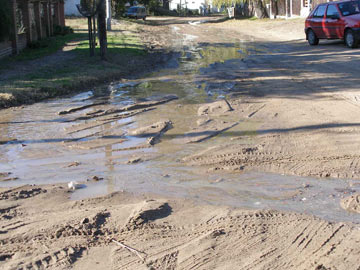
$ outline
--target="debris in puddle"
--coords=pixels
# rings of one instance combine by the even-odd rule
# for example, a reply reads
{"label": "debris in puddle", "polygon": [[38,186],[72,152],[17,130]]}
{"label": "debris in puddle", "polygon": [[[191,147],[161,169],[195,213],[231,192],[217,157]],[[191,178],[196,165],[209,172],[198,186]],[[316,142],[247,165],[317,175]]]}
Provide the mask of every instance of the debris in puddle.
{"label": "debris in puddle", "polygon": [[107,104],[107,102],[96,102],[98,103],[88,104],[83,106],[67,109],[69,110],[66,110],[58,112],[58,115],[70,114],[71,113],[82,110],[92,107],[102,105]]}
{"label": "debris in puddle", "polygon": [[96,176],[94,176],[90,179],[94,181],[99,181],[104,180],[104,178]]}
{"label": "debris in puddle", "polygon": [[303,201],[306,201],[308,199],[304,197],[305,198],[300,199]]}
{"label": "debris in puddle", "polygon": [[89,115],[84,115],[68,121],[87,120],[93,118],[105,116],[114,114],[127,112],[152,107],[166,103],[174,100],[179,98],[175,95],[167,95],[158,99],[141,102],[125,106],[120,108],[116,108],[116,107],[105,110],[97,114]]}
{"label": "debris in puddle", "polygon": [[0,172],[0,182],[5,182],[17,180],[20,178],[17,177],[11,177],[9,176],[13,173],[9,172]]}
{"label": "debris in puddle", "polygon": [[140,158],[134,158],[129,160],[128,159],[127,164],[135,164],[143,161],[142,160],[141,158]]}
{"label": "debris in puddle", "polygon": [[169,119],[164,121],[160,121],[151,125],[143,127],[142,127],[129,131],[129,135],[133,136],[142,137],[149,137],[146,142],[151,145],[157,144],[159,140],[163,133],[172,128],[172,123]]}
{"label": "debris in puddle", "polygon": [[308,188],[313,187],[309,184],[303,183],[303,188]]}
{"label": "debris in puddle", "polygon": [[170,176],[169,174],[163,174],[162,177],[167,178],[171,177]]}
{"label": "debris in puddle", "polygon": [[80,165],[81,163],[76,161],[74,162],[73,162],[67,165],[66,167],[75,167]]}
{"label": "debris in puddle", "polygon": [[72,190],[74,190],[84,187],[84,185],[80,184],[79,183],[75,181],[72,181],[68,183],[68,188]]}

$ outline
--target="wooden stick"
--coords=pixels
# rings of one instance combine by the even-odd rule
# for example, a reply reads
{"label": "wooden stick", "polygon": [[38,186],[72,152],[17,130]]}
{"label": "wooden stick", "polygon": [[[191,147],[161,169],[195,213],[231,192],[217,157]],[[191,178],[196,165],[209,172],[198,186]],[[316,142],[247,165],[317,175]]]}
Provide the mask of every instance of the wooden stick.
{"label": "wooden stick", "polygon": [[125,248],[134,253],[144,262],[145,262],[145,259],[139,254],[142,253],[146,255],[146,253],[139,251],[124,244],[113,239],[112,238],[112,242],[113,242],[122,247]]}

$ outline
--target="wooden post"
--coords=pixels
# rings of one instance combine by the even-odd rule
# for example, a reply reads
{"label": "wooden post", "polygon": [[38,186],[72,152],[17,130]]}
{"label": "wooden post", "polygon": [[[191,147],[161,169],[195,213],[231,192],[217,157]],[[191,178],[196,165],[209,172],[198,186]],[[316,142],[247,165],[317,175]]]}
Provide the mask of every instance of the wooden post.
{"label": "wooden post", "polygon": [[11,7],[12,22],[11,37],[12,44],[13,54],[18,54],[19,52],[18,36],[17,21],[16,16],[17,2],[16,0],[12,0]]}
{"label": "wooden post", "polygon": [[46,36],[49,37],[51,36],[51,31],[50,26],[51,20],[50,22],[49,6],[49,2],[47,1],[48,2],[43,2],[44,15],[46,23],[45,30],[46,28]]}
{"label": "wooden post", "polygon": [[56,25],[60,25],[60,17],[59,12],[60,14],[59,6],[59,2],[57,2],[53,4],[54,6],[54,22],[52,22]]}
{"label": "wooden post", "polygon": [[65,19],[64,6],[64,2],[65,1],[61,0],[59,2],[59,18],[60,24],[61,26],[65,26]]}
{"label": "wooden post", "polygon": [[31,28],[30,12],[30,8],[29,4],[30,4],[28,0],[23,0],[22,5],[22,9],[24,26],[26,30],[27,45],[28,44],[30,44],[33,40],[33,38]]}
{"label": "wooden post", "polygon": [[38,2],[34,2],[34,11],[36,27],[38,39],[41,40],[43,37],[42,27],[41,14],[41,5],[40,1],[36,1]]}

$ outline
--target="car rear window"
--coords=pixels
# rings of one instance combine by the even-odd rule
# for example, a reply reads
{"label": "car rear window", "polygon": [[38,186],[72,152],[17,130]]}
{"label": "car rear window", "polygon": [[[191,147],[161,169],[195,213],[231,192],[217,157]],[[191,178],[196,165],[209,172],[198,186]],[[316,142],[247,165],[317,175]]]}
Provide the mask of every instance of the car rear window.
{"label": "car rear window", "polygon": [[313,17],[316,18],[323,18],[325,13],[326,7],[326,5],[322,5],[318,6],[318,7],[314,13]]}
{"label": "car rear window", "polygon": [[338,6],[342,15],[345,16],[353,15],[355,14],[359,14],[360,12],[359,2],[357,1],[348,1],[350,2],[339,3]]}

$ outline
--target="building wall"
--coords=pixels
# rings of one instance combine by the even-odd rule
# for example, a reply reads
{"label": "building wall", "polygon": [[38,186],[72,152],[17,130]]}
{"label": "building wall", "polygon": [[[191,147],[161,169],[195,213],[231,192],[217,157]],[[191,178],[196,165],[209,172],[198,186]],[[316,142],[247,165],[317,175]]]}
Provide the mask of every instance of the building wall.
{"label": "building wall", "polygon": [[205,0],[172,0],[169,5],[171,11],[172,10],[176,10],[178,6],[181,3],[182,8],[186,8],[192,10],[199,10],[200,12],[200,7],[204,7],[205,5]]}
{"label": "building wall", "polygon": [[65,0],[65,15],[68,16],[81,16],[81,15],[78,11],[76,5],[79,4],[80,4],[80,0]]}
{"label": "building wall", "polygon": [[301,14],[301,7],[303,0],[292,0],[292,15],[300,16]]}

